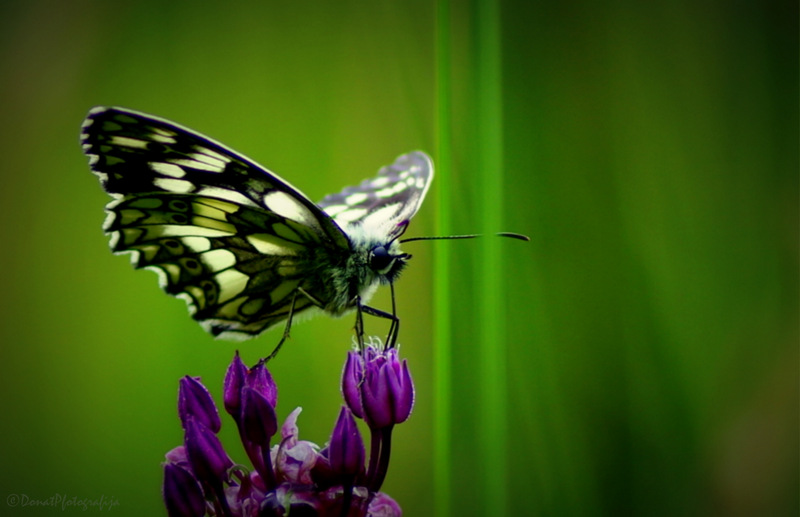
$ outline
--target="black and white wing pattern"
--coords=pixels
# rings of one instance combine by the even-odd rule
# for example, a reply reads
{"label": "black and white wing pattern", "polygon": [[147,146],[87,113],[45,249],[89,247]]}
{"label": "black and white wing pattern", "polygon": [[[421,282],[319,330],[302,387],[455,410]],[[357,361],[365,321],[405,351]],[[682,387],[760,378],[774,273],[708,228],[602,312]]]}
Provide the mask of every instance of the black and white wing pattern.
{"label": "black and white wing pattern", "polygon": [[92,109],[83,124],[81,140],[91,168],[113,199],[108,205],[104,229],[111,237],[111,249],[116,253],[131,253],[133,266],[155,270],[166,293],[186,299],[192,316],[210,333],[227,337],[252,337],[297,313],[316,308],[336,316],[354,308],[357,299],[364,301],[378,284],[393,282],[408,257],[400,252],[396,241],[421,203],[433,174],[431,160],[421,151],[399,157],[393,166],[383,167],[376,178],[324,199],[327,213],[290,184],[248,158],[207,137],[163,119],[125,109],[100,107]]}
{"label": "black and white wing pattern", "polygon": [[374,226],[380,227],[388,237],[396,237],[402,234],[411,218],[418,210],[426,194],[432,178],[433,165],[429,157],[423,152],[412,152],[398,158],[393,164],[382,167],[376,177],[364,180],[361,184],[343,189],[340,193],[328,195],[317,204],[342,227],[349,225]]}

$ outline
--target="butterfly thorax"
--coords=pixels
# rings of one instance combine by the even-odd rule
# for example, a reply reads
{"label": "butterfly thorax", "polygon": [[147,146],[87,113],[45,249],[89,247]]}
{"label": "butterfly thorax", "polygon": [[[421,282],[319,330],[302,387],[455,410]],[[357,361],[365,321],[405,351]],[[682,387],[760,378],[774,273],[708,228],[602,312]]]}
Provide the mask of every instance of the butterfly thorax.
{"label": "butterfly thorax", "polygon": [[401,252],[397,241],[386,242],[385,237],[373,235],[358,226],[347,230],[353,249],[346,254],[330,248],[316,249],[314,255],[309,262],[317,270],[317,274],[307,276],[308,281],[304,283],[304,290],[320,302],[324,311],[334,315],[341,315],[355,308],[357,299],[366,304],[380,285],[388,285],[398,277],[410,255]]}

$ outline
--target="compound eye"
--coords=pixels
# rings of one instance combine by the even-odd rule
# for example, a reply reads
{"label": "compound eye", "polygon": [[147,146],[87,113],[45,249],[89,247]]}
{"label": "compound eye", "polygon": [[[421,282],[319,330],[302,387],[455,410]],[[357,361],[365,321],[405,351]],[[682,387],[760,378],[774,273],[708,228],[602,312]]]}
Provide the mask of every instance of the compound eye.
{"label": "compound eye", "polygon": [[370,268],[374,271],[383,274],[387,273],[391,268],[396,258],[388,253],[385,247],[381,246],[378,246],[371,251],[370,260]]}

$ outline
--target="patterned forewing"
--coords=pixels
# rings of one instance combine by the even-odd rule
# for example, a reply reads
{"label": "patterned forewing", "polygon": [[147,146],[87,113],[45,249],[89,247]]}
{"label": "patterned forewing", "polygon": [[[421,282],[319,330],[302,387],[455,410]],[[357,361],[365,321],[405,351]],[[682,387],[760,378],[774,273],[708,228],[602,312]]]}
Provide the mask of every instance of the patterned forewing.
{"label": "patterned forewing", "polygon": [[387,242],[403,231],[411,218],[418,210],[426,194],[433,176],[433,167],[431,159],[424,152],[415,151],[398,157],[393,164],[382,167],[375,177],[363,181],[359,185],[345,188],[339,193],[328,195],[317,204],[342,227],[353,224],[380,226],[387,233]]}
{"label": "patterned forewing", "polygon": [[[255,335],[287,317],[295,290],[310,273],[306,269],[312,248],[329,247],[347,250],[348,240],[330,219],[288,184],[259,166],[214,142],[178,126],[139,114],[115,109],[92,110],[84,127],[83,144],[93,169],[101,178],[104,188],[116,198],[107,206],[108,216],[104,228],[111,236],[111,246],[115,253],[132,253],[135,267],[152,269],[159,273],[162,287],[170,294],[186,299],[193,317],[214,335]],[[309,298],[297,296],[294,310],[301,311],[311,305]]]}
{"label": "patterned forewing", "polygon": [[99,176],[105,191],[117,198],[155,192],[200,195],[232,202],[238,205],[269,210],[314,229],[320,241],[329,241],[335,246],[348,247],[347,240],[342,231],[303,194],[283,179],[242,155],[211,139],[181,126],[155,117],[124,109],[99,107],[91,110],[84,123],[82,141],[84,151],[90,158],[90,167]]}

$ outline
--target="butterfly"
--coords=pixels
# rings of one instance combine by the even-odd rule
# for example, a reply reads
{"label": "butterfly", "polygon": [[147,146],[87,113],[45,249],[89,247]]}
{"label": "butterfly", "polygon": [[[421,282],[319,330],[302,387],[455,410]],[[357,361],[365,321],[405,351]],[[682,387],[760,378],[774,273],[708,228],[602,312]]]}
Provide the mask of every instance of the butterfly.
{"label": "butterfly", "polygon": [[400,251],[399,239],[423,201],[433,177],[433,162],[424,152],[416,151],[398,157],[393,164],[381,168],[375,177],[313,203],[306,195],[266,168],[214,140],[172,122],[157,117],[118,107],[93,107],[82,125],[81,146],[105,191],[114,199],[106,205],[107,217],[103,226],[114,254],[131,253],[134,267],[155,270],[166,293],[186,300],[192,317],[215,337],[251,338],[284,321],[284,335],[272,356],[288,336],[293,316],[323,312],[336,317],[358,309],[357,328],[361,324],[361,311],[392,320],[388,340],[396,339],[399,321],[395,313],[393,286],[391,314],[365,305],[379,285],[392,285],[411,256]]}

